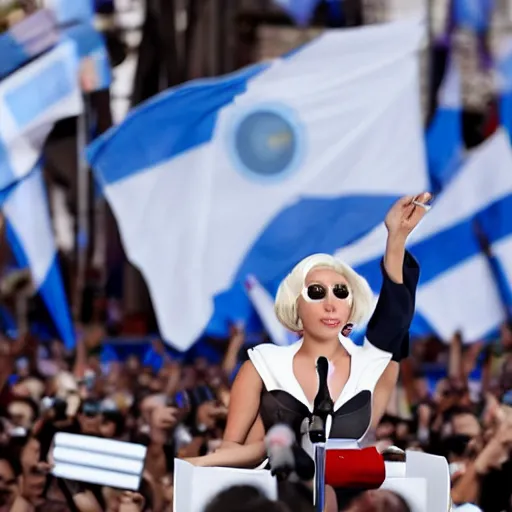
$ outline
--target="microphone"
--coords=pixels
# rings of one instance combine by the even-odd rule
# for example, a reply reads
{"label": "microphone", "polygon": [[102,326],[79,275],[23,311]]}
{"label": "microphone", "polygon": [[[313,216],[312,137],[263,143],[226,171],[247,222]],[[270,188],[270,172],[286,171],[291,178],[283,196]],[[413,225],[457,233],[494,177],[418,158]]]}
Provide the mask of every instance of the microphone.
{"label": "microphone", "polygon": [[309,428],[310,439],[313,444],[326,442],[326,421],[328,416],[333,413],[334,403],[330,395],[327,382],[328,376],[329,364],[327,358],[323,357],[319,357],[317,361],[317,372],[319,380],[319,386],[317,394],[314,400],[313,412]]}
{"label": "microphone", "polygon": [[295,442],[295,435],[290,428],[283,424],[279,424],[272,427],[268,432],[265,438],[265,445],[272,475],[276,476],[280,480],[287,479],[294,469],[295,463],[292,447]]}
{"label": "microphone", "polygon": [[265,438],[265,444],[271,470],[271,474],[276,476],[279,481],[286,480],[293,476],[297,480],[308,481],[313,479],[315,474],[315,465],[313,460],[296,442],[296,436],[290,427],[284,424],[279,424],[272,427],[267,434]]}

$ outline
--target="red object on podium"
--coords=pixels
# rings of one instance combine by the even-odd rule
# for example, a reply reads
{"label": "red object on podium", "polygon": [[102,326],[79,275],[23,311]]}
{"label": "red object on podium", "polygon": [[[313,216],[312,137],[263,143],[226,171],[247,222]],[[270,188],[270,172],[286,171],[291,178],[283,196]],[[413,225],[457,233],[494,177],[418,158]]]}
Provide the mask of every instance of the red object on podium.
{"label": "red object on podium", "polygon": [[351,488],[376,489],[380,487],[385,479],[385,464],[382,456],[375,447],[360,449],[330,449],[326,450],[326,465],[325,469],[326,479],[326,484],[336,488]]}

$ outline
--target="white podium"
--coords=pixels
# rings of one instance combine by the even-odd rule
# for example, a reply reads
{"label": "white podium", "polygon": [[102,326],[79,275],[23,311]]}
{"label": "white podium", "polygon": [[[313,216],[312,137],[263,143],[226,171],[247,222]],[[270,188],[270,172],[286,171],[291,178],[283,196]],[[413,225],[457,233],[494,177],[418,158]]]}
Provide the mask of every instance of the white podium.
{"label": "white podium", "polygon": [[[406,462],[386,462],[386,478],[381,488],[395,492],[404,498],[413,512],[447,512],[451,511],[450,486],[450,478],[448,464],[445,458],[416,451],[406,451]],[[228,468],[210,468],[196,467],[182,460],[175,459],[174,484],[174,512],[203,512],[205,506],[220,492],[234,485],[251,485],[260,489],[271,500],[277,500],[277,483],[268,470],[251,470]]]}
{"label": "white podium", "polygon": [[240,485],[249,485],[258,488],[271,500],[277,500],[277,481],[268,470],[258,470],[211,467],[197,467],[179,459],[174,460],[174,499],[173,512],[203,512],[208,503],[219,493],[233,486]]}

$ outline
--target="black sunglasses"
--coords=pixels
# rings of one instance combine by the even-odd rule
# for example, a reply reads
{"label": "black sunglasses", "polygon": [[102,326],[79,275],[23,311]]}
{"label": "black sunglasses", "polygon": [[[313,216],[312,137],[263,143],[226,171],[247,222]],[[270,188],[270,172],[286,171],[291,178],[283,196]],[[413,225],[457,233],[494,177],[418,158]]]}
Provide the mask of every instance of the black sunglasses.
{"label": "black sunglasses", "polygon": [[[304,299],[309,302],[313,302],[320,301],[324,300],[327,296],[328,292],[328,288],[326,286],[319,284],[312,284],[304,288],[302,294]],[[343,300],[348,298],[350,294],[349,290],[347,285],[343,284],[337,284],[331,287],[333,295],[338,299]]]}

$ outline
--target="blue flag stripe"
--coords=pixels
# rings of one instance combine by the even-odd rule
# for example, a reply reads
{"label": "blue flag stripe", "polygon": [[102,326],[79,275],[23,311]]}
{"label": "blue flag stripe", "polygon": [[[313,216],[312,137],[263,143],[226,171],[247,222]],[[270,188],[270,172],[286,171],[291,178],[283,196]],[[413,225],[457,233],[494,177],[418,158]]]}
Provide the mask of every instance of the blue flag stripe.
{"label": "blue flag stripe", "polygon": [[512,196],[508,196],[503,199],[493,204],[483,211],[478,214],[476,218],[487,238],[490,244],[492,244],[512,234]]}
{"label": "blue flag stripe", "polygon": [[[245,91],[249,80],[266,69],[269,65],[259,64],[245,69],[238,73],[217,79],[199,80],[166,92],[140,108],[132,111],[120,127],[115,127],[91,144],[87,151],[87,157],[101,183],[107,185],[123,179],[140,171],[144,171],[211,140],[215,125],[220,109],[233,101],[235,97]],[[167,133],[165,139],[160,136],[163,132]]]}
{"label": "blue flag stripe", "polygon": [[[75,343],[74,333],[61,275],[56,256],[42,284],[38,290],[67,348],[73,348]],[[30,268],[30,264],[21,243],[9,221],[6,221],[6,232],[9,243],[16,259],[21,268]]]}

